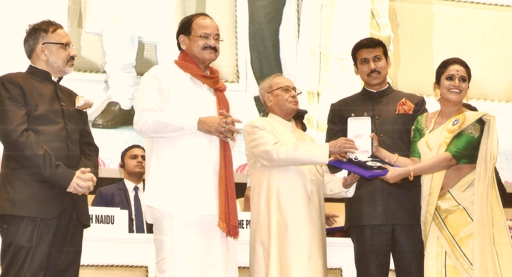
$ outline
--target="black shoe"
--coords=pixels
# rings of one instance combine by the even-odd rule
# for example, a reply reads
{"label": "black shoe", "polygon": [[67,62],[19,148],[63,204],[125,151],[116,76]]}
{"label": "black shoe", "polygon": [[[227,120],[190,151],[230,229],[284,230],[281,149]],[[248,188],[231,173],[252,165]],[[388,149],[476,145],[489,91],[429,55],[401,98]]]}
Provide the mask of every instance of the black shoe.
{"label": "black shoe", "polygon": [[133,125],[133,119],[135,113],[133,107],[129,110],[122,109],[118,102],[109,102],[103,110],[94,120],[91,127],[96,128],[113,129],[117,128],[121,126],[128,126]]}

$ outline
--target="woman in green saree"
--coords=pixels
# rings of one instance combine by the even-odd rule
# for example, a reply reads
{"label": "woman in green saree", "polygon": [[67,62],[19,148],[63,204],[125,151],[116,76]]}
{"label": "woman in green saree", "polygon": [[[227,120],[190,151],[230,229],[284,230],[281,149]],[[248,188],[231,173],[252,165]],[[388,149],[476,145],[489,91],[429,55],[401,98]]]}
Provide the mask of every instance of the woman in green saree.
{"label": "woman in green saree", "polygon": [[382,178],[391,183],[398,183],[402,179],[421,175],[422,187],[421,203],[422,207],[421,221],[425,250],[425,276],[512,276],[512,244],[498,192],[494,171],[497,155],[498,144],[494,117],[484,112],[473,112],[463,107],[463,100],[468,98],[468,91],[471,78],[471,71],[467,63],[458,58],[451,58],[441,62],[436,71],[434,89],[440,105],[440,110],[423,114],[416,119],[412,132],[411,157],[400,157],[383,149],[378,146],[378,138],[372,134],[374,155],[383,160],[391,161],[396,167],[388,167],[389,173]]}

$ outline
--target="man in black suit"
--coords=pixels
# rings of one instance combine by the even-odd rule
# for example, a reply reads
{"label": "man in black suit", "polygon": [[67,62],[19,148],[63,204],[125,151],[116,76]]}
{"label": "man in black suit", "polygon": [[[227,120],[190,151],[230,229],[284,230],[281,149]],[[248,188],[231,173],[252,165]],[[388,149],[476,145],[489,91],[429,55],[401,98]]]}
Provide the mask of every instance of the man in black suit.
{"label": "man in black suit", "polygon": [[94,141],[88,122],[87,114],[81,106],[75,106],[78,96],[71,90],[59,84],[63,76],[73,71],[74,61],[77,54],[73,47],[70,37],[60,24],[46,20],[29,26],[24,41],[25,53],[32,63],[25,72],[10,73],[0,77],[0,140],[4,147],[0,178],[0,231],[2,238],[1,258],[2,276],[78,276],[82,249],[83,229],[89,226],[90,222],[86,195],[95,187],[98,168],[98,148]]}
{"label": "man in black suit", "polygon": [[[122,152],[121,157],[120,168],[124,170],[124,180],[116,184],[111,185],[98,189],[92,202],[92,206],[107,207],[117,207],[128,211],[129,219],[129,224],[128,229],[129,233],[153,233],[152,224],[148,224],[144,219],[143,214],[140,214],[140,219],[144,224],[138,231],[136,222],[138,219],[136,195],[137,193],[141,210],[144,202],[143,199],[144,184],[143,180],[145,173],[145,149],[139,145],[131,145]],[[134,188],[138,188],[136,193]]]}
{"label": "man in black suit", "polygon": [[[412,182],[406,179],[402,180],[399,185],[388,183],[380,179],[368,179],[360,178],[354,196],[346,200],[346,216],[345,225],[349,230],[354,247],[357,276],[388,277],[391,252],[393,258],[397,277],[405,276],[409,277],[423,276],[423,244],[420,223],[420,199],[421,189],[420,178],[415,178]],[[400,156],[410,157],[411,128],[417,116],[426,112],[426,103],[423,97],[396,90],[387,82],[387,72],[391,65],[386,46],[382,41],[374,38],[365,38],[354,45],[352,52],[355,73],[360,76],[364,83],[364,87],[360,92],[332,104],[329,112],[326,142],[347,136],[347,121],[348,117],[369,116],[372,122],[372,130],[379,138],[379,142],[383,147]]]}

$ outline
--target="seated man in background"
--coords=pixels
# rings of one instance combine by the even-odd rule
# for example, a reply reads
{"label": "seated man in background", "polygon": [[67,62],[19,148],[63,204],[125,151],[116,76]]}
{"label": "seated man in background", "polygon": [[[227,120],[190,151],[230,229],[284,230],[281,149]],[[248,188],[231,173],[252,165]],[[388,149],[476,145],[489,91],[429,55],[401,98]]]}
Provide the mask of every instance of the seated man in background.
{"label": "seated man in background", "polygon": [[129,220],[129,224],[128,229],[129,233],[153,233],[152,224],[146,223],[142,210],[142,206],[144,202],[144,184],[143,180],[145,173],[145,149],[139,145],[131,145],[122,152],[121,157],[120,168],[124,170],[124,180],[118,183],[104,187],[98,189],[92,202],[92,206],[105,207],[118,207],[124,210],[128,210]]}

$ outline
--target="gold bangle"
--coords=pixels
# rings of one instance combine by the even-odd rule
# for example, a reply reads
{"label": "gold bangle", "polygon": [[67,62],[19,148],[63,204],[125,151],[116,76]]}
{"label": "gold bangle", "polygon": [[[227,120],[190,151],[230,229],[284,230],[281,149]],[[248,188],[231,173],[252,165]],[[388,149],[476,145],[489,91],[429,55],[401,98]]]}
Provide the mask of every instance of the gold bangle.
{"label": "gold bangle", "polygon": [[397,161],[397,160],[399,156],[396,152],[394,155],[394,158],[392,162],[390,163],[393,164]]}
{"label": "gold bangle", "polygon": [[411,166],[410,165],[408,166],[410,170],[410,174],[408,178],[410,181],[413,181],[414,177],[413,171]]}

